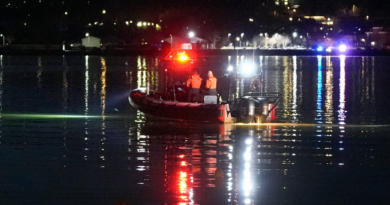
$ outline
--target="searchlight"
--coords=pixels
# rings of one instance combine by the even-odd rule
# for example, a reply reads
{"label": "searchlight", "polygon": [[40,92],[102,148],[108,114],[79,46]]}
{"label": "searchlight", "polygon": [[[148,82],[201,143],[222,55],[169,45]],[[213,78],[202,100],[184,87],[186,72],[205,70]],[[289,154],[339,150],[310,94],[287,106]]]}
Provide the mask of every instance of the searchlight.
{"label": "searchlight", "polygon": [[250,76],[253,75],[254,69],[254,65],[251,63],[247,63],[243,64],[241,69],[241,73],[246,76]]}

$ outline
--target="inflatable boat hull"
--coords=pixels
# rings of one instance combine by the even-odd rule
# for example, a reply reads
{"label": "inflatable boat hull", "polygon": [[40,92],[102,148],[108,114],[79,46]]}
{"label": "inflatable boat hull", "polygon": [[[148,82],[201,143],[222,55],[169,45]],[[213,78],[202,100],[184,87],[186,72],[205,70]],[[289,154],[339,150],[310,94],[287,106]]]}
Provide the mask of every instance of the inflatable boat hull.
{"label": "inflatable boat hull", "polygon": [[180,102],[161,100],[157,98],[153,95],[146,95],[146,93],[140,90],[134,90],[129,94],[129,99],[130,105],[134,108],[143,112],[148,119],[157,120],[161,120],[201,122],[224,123],[230,123],[234,122],[234,118],[231,117],[229,108],[229,104],[212,104],[196,103]]}

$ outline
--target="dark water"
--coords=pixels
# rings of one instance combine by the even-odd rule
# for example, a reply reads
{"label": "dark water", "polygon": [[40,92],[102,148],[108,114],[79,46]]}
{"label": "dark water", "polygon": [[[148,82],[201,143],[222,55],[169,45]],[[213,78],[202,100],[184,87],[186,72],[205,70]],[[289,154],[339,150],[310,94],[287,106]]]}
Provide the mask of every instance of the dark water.
{"label": "dark water", "polygon": [[[278,117],[275,124],[263,125],[221,125],[156,122],[145,121],[143,114],[129,107],[126,96],[131,89],[144,86],[149,81],[153,89],[161,89],[158,58],[147,56],[119,57],[79,56],[0,56],[0,204],[217,204],[390,204],[390,164],[389,111],[388,100],[390,76],[389,65],[390,57],[329,57],[255,56],[256,69],[263,72],[263,92],[282,92],[282,99],[277,109]],[[204,70],[211,69],[220,80],[230,64],[235,64],[235,60],[225,56],[210,56],[208,63],[204,65]],[[248,90],[248,77],[233,82],[233,97],[239,96]]]}

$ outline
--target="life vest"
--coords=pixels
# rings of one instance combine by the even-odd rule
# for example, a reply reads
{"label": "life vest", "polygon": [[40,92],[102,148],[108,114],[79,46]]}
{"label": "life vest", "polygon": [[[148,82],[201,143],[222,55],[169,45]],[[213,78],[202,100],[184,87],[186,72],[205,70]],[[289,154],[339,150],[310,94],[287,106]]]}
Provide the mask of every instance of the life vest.
{"label": "life vest", "polygon": [[216,89],[217,87],[217,80],[212,74],[210,75],[209,76],[209,77],[206,82],[205,88],[208,89]]}
{"label": "life vest", "polygon": [[200,89],[201,85],[202,79],[201,79],[199,74],[192,74],[194,75],[190,76],[186,83],[187,87],[195,88],[196,89]]}

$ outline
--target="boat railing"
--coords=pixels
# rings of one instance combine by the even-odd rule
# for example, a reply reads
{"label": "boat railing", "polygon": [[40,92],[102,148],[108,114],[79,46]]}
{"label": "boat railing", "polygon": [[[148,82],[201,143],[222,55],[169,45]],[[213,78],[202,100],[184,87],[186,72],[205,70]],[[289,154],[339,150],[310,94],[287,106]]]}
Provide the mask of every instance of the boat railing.
{"label": "boat railing", "polygon": [[246,93],[243,97],[249,96],[247,97],[263,98],[279,98],[281,95],[281,93],[275,92],[250,92]]}

